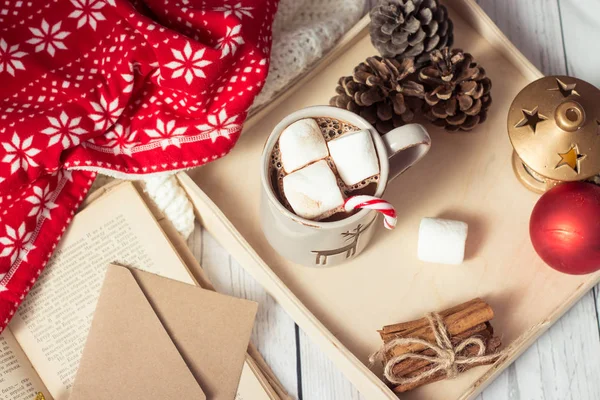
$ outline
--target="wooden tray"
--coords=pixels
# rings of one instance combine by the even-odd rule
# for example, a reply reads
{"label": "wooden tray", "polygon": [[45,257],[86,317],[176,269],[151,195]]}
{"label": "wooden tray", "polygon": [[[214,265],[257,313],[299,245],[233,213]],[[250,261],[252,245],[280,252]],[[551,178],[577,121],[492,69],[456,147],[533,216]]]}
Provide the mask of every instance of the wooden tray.
{"label": "wooden tray", "polygon": [[[424,160],[390,185],[385,196],[400,211],[398,227],[392,233],[380,228],[371,244],[361,256],[339,267],[321,269],[300,267],[284,260],[270,247],[261,231],[258,210],[260,184],[259,159],[264,142],[277,122],[292,111],[308,106],[328,103],[339,77],[350,74],[354,66],[376,52],[369,43],[366,18],[321,63],[274,103],[262,109],[252,117],[232,154],[212,164],[179,176],[191,199],[204,226],[285,309],[298,324],[322,349],[367,399],[396,399],[396,395],[380,380],[381,370],[370,371],[365,364],[369,354],[378,348],[380,340],[376,330],[387,324],[418,318],[427,311],[440,310],[478,296],[485,298],[496,311],[494,325],[506,344],[513,342],[509,356],[493,366],[476,368],[452,380],[435,383],[402,395],[401,399],[466,399],[474,397],[600,279],[600,273],[580,277],[563,275],[545,266],[533,251],[528,234],[529,215],[538,196],[526,190],[515,178],[511,165],[511,148],[506,132],[506,117],[512,98],[529,82],[542,76],[514,47],[472,0],[452,0],[446,2],[455,25],[456,46],[471,52],[493,80],[493,107],[487,122],[470,133],[450,134],[431,128],[433,148]],[[418,224],[423,216],[438,216],[466,221],[469,225],[466,262],[458,267],[421,263],[416,257]]]}

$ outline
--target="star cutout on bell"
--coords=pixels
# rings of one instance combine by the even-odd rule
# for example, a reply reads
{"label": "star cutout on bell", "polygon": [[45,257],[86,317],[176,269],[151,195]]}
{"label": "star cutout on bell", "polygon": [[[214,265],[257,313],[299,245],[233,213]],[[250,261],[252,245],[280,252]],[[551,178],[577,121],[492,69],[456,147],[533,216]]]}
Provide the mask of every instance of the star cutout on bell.
{"label": "star cutout on bell", "polygon": [[539,113],[538,106],[537,106],[531,110],[522,109],[523,117],[515,126],[515,128],[524,127],[522,126],[528,125],[532,130],[535,135],[536,129],[538,124],[548,119],[547,117]]}
{"label": "star cutout on bell", "polygon": [[579,153],[578,145],[573,145],[567,152],[558,154],[561,158],[561,159],[555,168],[558,168],[565,165],[569,166],[575,172],[579,175],[580,169],[580,162],[587,156]]}
{"label": "star cutout on bell", "polygon": [[560,79],[556,78],[557,83],[559,87],[548,89],[548,91],[560,91],[562,95],[566,98],[572,95],[579,96],[581,95],[575,90],[576,86],[576,83],[571,84],[567,84],[561,81]]}

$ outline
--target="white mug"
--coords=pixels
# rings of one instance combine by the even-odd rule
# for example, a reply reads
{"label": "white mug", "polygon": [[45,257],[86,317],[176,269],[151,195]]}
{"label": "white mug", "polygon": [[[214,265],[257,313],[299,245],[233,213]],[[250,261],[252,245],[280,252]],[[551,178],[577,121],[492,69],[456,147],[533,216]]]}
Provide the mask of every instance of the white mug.
{"label": "white mug", "polygon": [[431,145],[431,139],[424,127],[418,124],[410,124],[392,130],[382,136],[363,118],[356,114],[346,110],[329,106],[314,106],[299,110],[287,116],[275,127],[268,138],[261,157],[261,208],[260,212],[262,228],[269,243],[280,255],[293,262],[307,266],[319,267],[337,265],[361,253],[372,237],[376,226],[384,225],[376,222],[379,213],[374,210],[363,209],[345,219],[331,222],[319,222],[305,219],[294,214],[279,202],[273,190],[269,176],[269,168],[272,150],[283,130],[297,120],[308,118],[328,117],[344,121],[361,129],[368,129],[371,133],[379,159],[380,175],[375,196],[382,197],[389,182],[401,174],[421,159],[428,151]]}

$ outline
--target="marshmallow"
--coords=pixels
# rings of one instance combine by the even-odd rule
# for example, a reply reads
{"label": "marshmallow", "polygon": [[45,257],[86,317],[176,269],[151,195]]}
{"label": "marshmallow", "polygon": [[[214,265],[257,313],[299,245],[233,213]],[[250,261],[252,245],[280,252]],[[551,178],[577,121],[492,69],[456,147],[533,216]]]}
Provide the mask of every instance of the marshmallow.
{"label": "marshmallow", "polygon": [[279,146],[282,164],[285,172],[290,173],[313,162],[324,158],[328,156],[328,150],[322,133],[315,119],[307,118],[295,122],[284,129],[279,138]]}
{"label": "marshmallow", "polygon": [[464,259],[465,247],[468,230],[468,226],[465,222],[433,218],[423,218],[420,223],[418,243],[418,258],[423,261],[427,262],[458,265],[462,263]]}
{"label": "marshmallow", "polygon": [[328,142],[329,151],[337,169],[339,175],[347,186],[351,186],[379,173],[379,161],[369,129],[355,132],[347,133],[335,139]]}
{"label": "marshmallow", "polygon": [[336,181],[336,177],[326,161],[322,160],[303,168],[288,175],[283,178],[283,187],[284,195],[294,211],[299,216],[308,219],[314,219],[344,205],[344,199]]}

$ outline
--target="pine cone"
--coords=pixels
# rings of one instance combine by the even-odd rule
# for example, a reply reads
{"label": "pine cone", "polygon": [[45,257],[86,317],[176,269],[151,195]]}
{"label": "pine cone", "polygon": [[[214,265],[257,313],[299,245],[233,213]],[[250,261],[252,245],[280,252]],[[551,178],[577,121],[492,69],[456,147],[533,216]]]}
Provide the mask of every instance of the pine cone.
{"label": "pine cone", "polygon": [[485,70],[474,61],[472,55],[461,50],[444,48],[445,49],[432,51],[430,65],[423,67],[419,72],[419,79],[425,86],[425,117],[436,125],[445,127],[447,131],[471,130],[479,123],[483,123],[487,116],[487,112],[492,102],[490,92],[492,84],[490,79],[486,77]]}
{"label": "pine cone", "polygon": [[370,28],[371,42],[383,57],[414,57],[417,65],[421,65],[429,61],[429,53],[434,50],[452,46],[453,42],[453,25],[444,6],[438,4],[438,0],[379,0],[379,2],[370,12],[371,21]]}
{"label": "pine cone", "polygon": [[423,103],[424,87],[416,82],[416,75],[412,75],[413,80],[408,79],[415,70],[414,62],[411,58],[400,60],[382,58],[378,56],[368,58],[354,69],[353,76],[340,77],[336,91],[338,95],[330,99],[330,104],[340,108],[344,108],[361,116],[376,127],[380,133],[385,133],[394,128],[412,121],[415,111],[421,108]]}

